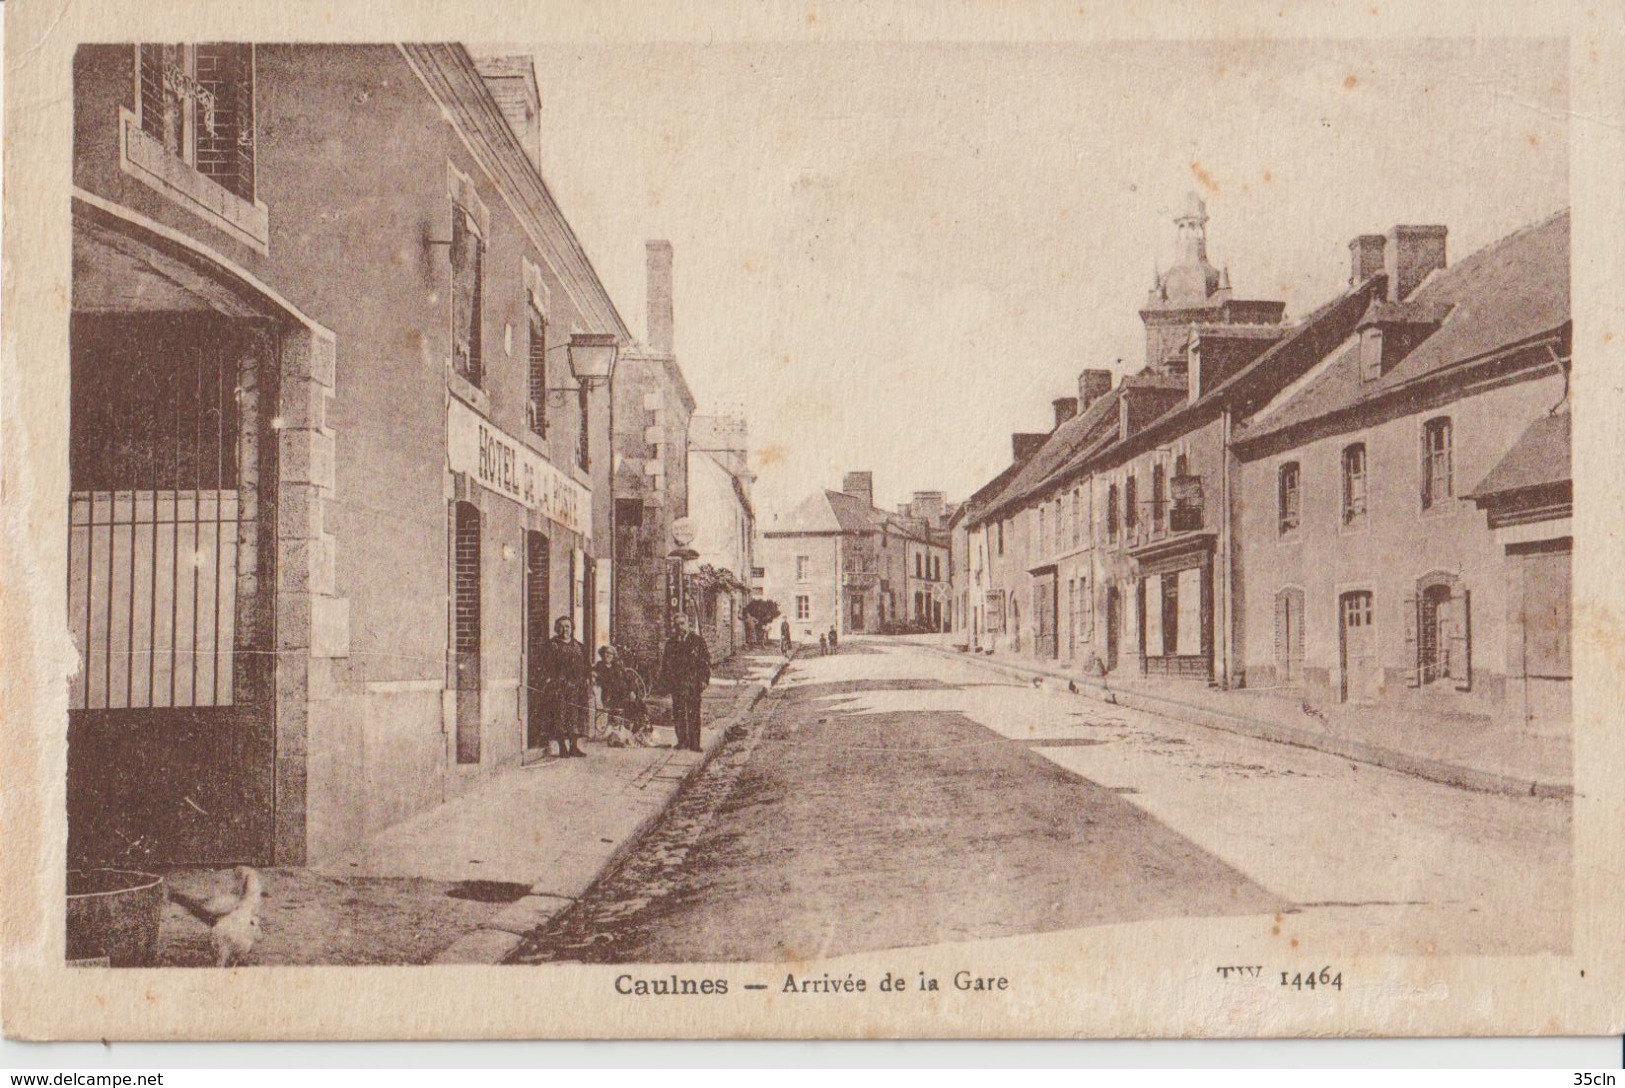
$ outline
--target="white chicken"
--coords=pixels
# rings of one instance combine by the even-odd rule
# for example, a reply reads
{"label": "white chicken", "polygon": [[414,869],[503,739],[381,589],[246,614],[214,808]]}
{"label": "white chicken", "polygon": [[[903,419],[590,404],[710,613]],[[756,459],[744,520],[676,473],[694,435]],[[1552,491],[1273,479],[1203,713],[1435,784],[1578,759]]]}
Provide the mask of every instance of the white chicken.
{"label": "white chicken", "polygon": [[226,967],[243,962],[259,937],[261,927],[259,913],[263,892],[260,874],[250,866],[238,866],[230,872],[232,886],[228,889],[217,887],[212,894],[199,898],[172,888],[169,896],[210,929],[211,944],[216,955],[216,966]]}

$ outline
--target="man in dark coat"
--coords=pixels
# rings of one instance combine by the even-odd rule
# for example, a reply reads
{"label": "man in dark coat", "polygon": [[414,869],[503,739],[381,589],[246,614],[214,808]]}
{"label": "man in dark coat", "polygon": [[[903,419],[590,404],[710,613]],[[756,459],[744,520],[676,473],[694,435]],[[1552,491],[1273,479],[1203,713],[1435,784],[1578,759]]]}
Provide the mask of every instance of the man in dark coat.
{"label": "man in dark coat", "polygon": [[672,696],[674,722],[677,735],[676,748],[700,752],[702,694],[710,679],[710,665],[708,648],[703,638],[691,630],[687,615],[678,614],[675,632],[665,645],[659,677],[659,688]]}
{"label": "man in dark coat", "polygon": [[546,742],[557,742],[560,757],[582,757],[586,754],[579,748],[579,738],[585,734],[592,709],[592,675],[584,647],[573,639],[573,621],[568,617],[560,617],[554,624],[555,635],[547,644],[545,660],[546,677],[543,692],[547,730]]}

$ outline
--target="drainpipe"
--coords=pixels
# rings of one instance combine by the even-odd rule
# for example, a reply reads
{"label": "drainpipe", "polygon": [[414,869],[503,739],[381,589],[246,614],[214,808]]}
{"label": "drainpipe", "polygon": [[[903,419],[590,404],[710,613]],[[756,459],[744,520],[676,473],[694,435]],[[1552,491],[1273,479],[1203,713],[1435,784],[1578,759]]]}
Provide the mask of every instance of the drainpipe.
{"label": "drainpipe", "polygon": [[1219,637],[1219,656],[1215,679],[1220,690],[1228,690],[1231,686],[1233,621],[1232,612],[1231,481],[1232,466],[1231,433],[1231,409],[1226,405],[1221,410],[1221,520],[1216,561],[1219,575],[1215,606],[1216,622],[1222,617],[1218,630]]}

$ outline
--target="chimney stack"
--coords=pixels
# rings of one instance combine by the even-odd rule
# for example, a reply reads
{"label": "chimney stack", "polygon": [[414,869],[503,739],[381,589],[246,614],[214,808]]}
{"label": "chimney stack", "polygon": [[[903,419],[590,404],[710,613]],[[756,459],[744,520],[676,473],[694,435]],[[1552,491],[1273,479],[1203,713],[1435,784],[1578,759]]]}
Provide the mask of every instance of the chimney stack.
{"label": "chimney stack", "polygon": [[532,58],[527,55],[483,56],[474,58],[476,69],[529,159],[540,171],[540,97]]}
{"label": "chimney stack", "polygon": [[1382,235],[1366,234],[1355,237],[1349,244],[1351,259],[1350,286],[1357,286],[1385,270],[1384,254],[1386,243],[1386,237]]}
{"label": "chimney stack", "polygon": [[1085,411],[1097,400],[1109,392],[1112,385],[1112,373],[1106,369],[1086,369],[1079,375],[1077,410],[1081,412]]}
{"label": "chimney stack", "polygon": [[646,243],[647,259],[647,331],[650,351],[661,354],[672,354],[674,350],[673,323],[673,249],[670,241],[650,241]]}
{"label": "chimney stack", "polygon": [[1052,401],[1054,412],[1055,427],[1059,428],[1063,424],[1077,415],[1078,411],[1078,399],[1071,397],[1061,397]]}
{"label": "chimney stack", "polygon": [[869,507],[874,507],[873,473],[869,471],[847,472],[843,479],[842,492],[848,495],[859,498]]}
{"label": "chimney stack", "polygon": [[1447,228],[1442,225],[1397,225],[1388,233],[1384,266],[1388,277],[1388,300],[1396,302],[1406,300],[1429,274],[1446,266],[1446,244]]}
{"label": "chimney stack", "polygon": [[1018,462],[1026,461],[1041,447],[1049,437],[1047,433],[1027,433],[1017,432],[1012,434],[1012,447],[1013,459]]}

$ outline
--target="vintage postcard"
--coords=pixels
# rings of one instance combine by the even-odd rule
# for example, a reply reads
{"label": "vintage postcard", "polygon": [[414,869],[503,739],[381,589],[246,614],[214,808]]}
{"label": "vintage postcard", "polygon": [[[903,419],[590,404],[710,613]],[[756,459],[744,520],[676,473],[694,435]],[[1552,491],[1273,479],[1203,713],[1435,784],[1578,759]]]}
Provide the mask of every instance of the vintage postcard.
{"label": "vintage postcard", "polygon": [[4,1031],[25,1038],[1013,1037],[1609,1034],[1625,1030],[1625,750],[1619,581],[1625,68],[1621,5],[1029,5],[161,4],[11,0],[5,11],[4,579]]}

